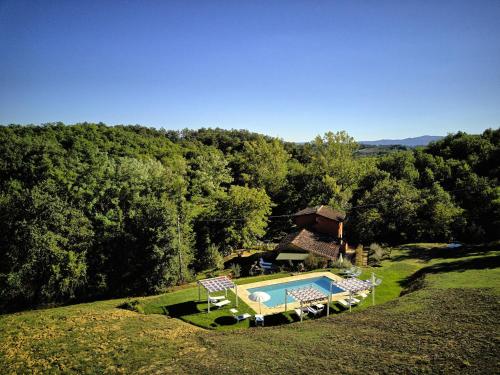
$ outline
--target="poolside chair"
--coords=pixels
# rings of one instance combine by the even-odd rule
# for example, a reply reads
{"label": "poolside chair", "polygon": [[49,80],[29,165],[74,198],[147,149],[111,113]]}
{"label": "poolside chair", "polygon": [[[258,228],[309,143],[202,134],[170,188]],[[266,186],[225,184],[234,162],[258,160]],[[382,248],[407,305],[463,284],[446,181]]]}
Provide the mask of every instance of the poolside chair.
{"label": "poolside chair", "polygon": [[339,272],[340,274],[344,275],[353,274],[357,267],[355,266],[353,266],[349,269],[343,270]]}
{"label": "poolside chair", "polygon": [[272,267],[273,265],[272,263],[264,261],[262,257],[259,260],[260,267],[261,266]]}
{"label": "poolside chair", "polygon": [[252,316],[248,313],[243,313],[245,314],[238,315],[234,315],[234,317],[237,321],[238,322],[239,322],[246,319],[250,318]]}
{"label": "poolside chair", "polygon": [[255,314],[255,321],[256,327],[258,324],[262,324],[260,325],[264,326],[264,316],[261,314]]}
{"label": "poolside chair", "polygon": [[210,296],[209,299],[210,302],[215,304],[216,303],[222,300],[226,299],[226,297],[224,296]]}
{"label": "poolside chair", "polygon": [[321,310],[318,310],[311,306],[308,306],[307,308],[308,312],[309,312],[315,317],[317,317],[319,314],[320,316]]}
{"label": "poolside chair", "polygon": [[230,311],[234,319],[238,322],[239,322],[246,319],[251,317],[251,315],[247,313],[242,314],[238,315],[238,310],[234,308],[232,308],[228,311]]}
{"label": "poolside chair", "polygon": [[352,272],[347,273],[346,276],[352,278],[354,278],[360,276],[362,274],[362,270],[361,269],[356,267],[356,269]]}
{"label": "poolside chair", "polygon": [[316,310],[320,311],[320,312],[324,310],[325,306],[322,304],[318,303],[313,305]]}
{"label": "poolside chair", "polygon": [[214,304],[212,305],[219,308],[229,304],[232,303],[228,300],[222,300],[215,303],[211,303]]}
{"label": "poolside chair", "polygon": [[308,312],[307,308],[301,308],[303,309],[297,308],[295,308],[294,311],[296,315],[300,318],[302,316],[307,314]]}
{"label": "poolside chair", "polygon": [[349,298],[345,298],[347,299],[341,299],[336,302],[346,308],[350,308],[348,307],[351,306],[355,305],[361,301],[359,299],[353,298],[349,300]]}
{"label": "poolside chair", "polygon": [[[275,269],[275,267],[271,264],[273,263],[264,262],[260,262],[259,265],[261,269],[265,271],[269,271],[271,274]],[[261,259],[262,261],[262,258]]]}
{"label": "poolside chair", "polygon": [[355,295],[358,297],[364,298],[363,299],[368,297],[368,293],[367,293],[363,291],[359,292]]}

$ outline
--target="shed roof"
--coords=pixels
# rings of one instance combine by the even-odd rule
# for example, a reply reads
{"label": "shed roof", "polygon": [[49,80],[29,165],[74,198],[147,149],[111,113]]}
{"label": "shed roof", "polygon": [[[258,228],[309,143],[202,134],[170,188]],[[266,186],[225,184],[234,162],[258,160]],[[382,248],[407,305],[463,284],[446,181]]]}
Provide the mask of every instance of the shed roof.
{"label": "shed roof", "polygon": [[305,260],[309,255],[309,253],[295,253],[281,252],[276,258],[276,260]]}
{"label": "shed roof", "polygon": [[198,284],[201,285],[210,293],[229,289],[234,288],[235,284],[226,276],[221,276],[219,277],[211,278],[198,281]]}
{"label": "shed roof", "polygon": [[315,254],[321,256],[331,259],[336,259],[338,256],[340,248],[336,238],[324,234],[311,232],[306,229],[286,235],[277,246],[276,250],[286,250],[290,245]]}
{"label": "shed roof", "polygon": [[321,206],[308,207],[295,213],[291,216],[300,216],[314,214],[328,218],[337,221],[343,221],[347,215],[345,213],[338,210],[335,210],[328,206],[324,205],[319,205]]}

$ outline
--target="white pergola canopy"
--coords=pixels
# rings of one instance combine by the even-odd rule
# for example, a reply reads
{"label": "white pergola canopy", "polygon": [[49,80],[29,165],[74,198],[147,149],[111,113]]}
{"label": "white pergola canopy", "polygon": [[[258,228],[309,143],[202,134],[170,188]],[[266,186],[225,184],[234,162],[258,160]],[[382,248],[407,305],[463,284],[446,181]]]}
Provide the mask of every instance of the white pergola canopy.
{"label": "white pergola canopy", "polygon": [[309,303],[316,302],[322,300],[327,299],[327,295],[326,295],[317,289],[313,287],[305,287],[301,288],[287,290],[287,295],[291,296],[295,299],[302,303]]}
{"label": "white pergola canopy", "polygon": [[226,276],[220,276],[218,277],[210,278],[198,281],[198,298],[201,302],[201,291],[200,287],[202,287],[206,290],[207,294],[208,312],[210,312],[210,294],[215,292],[224,291],[227,298],[227,290],[234,289],[236,297],[235,302],[236,300],[236,307],[238,307],[238,302],[237,285],[230,279]]}
{"label": "white pergola canopy", "polygon": [[[296,300],[300,302],[301,310],[304,303],[306,304],[326,300],[330,297],[326,295],[317,289],[311,286],[312,287],[305,287],[294,289],[285,289],[285,312],[287,309],[287,303],[288,305],[287,297],[290,296]],[[299,316],[302,322],[303,313]]]}
{"label": "white pergola canopy", "polygon": [[219,277],[211,278],[198,281],[198,284],[202,286],[206,289],[208,293],[213,293],[219,291],[224,291],[228,289],[231,289],[235,287],[235,284],[226,276],[221,276]]}
{"label": "white pergola canopy", "polygon": [[372,287],[372,283],[368,281],[361,280],[356,278],[351,278],[349,279],[344,279],[340,281],[334,283],[336,286],[348,292],[353,293],[371,289]]}
{"label": "white pergola canopy", "polygon": [[[378,278],[374,278],[376,274],[372,273],[371,280],[361,280],[357,278],[343,279],[339,281],[331,281],[329,294],[327,295],[312,286],[294,289],[289,289],[285,290],[285,311],[287,311],[287,296],[291,296],[296,300],[300,302],[301,308],[304,303],[312,303],[327,299],[327,317],[330,313],[330,305],[332,301],[332,289],[334,285],[348,293],[351,300],[353,292],[355,293],[367,290],[371,290],[372,294],[372,304],[375,304],[375,287],[381,284],[382,280]],[[351,305],[349,305],[349,309],[351,310]],[[301,316],[301,322],[302,320],[302,314]]]}
{"label": "white pergola canopy", "polygon": [[[372,304],[375,305],[375,286],[380,285],[381,281],[380,279],[375,279],[375,275],[373,272],[372,274],[371,280],[361,280],[357,278],[344,279],[340,281],[333,283],[338,287],[344,290],[349,293],[349,300],[353,299],[351,294],[367,290],[372,290]],[[352,307],[351,306],[351,302],[349,302],[349,310],[351,311]]]}

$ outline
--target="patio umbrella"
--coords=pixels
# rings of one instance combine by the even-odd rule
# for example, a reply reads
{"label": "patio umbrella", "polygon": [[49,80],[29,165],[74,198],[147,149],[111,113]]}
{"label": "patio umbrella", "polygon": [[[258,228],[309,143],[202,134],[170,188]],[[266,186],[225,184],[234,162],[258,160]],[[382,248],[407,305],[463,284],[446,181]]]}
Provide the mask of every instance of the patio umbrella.
{"label": "patio umbrella", "polygon": [[254,292],[249,295],[249,299],[255,302],[259,302],[259,314],[261,314],[261,302],[265,302],[271,299],[271,296],[268,294],[264,292],[260,291],[255,291],[257,292]]}

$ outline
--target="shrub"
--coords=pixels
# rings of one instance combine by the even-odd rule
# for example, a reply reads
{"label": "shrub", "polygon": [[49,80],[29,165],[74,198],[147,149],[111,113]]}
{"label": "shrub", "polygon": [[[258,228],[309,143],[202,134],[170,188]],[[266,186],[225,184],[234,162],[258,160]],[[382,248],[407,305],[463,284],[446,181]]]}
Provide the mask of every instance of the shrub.
{"label": "shrub", "polygon": [[351,261],[348,258],[344,257],[341,263],[341,264],[340,268],[344,268],[347,269],[352,267],[353,266]]}
{"label": "shrub", "polygon": [[142,304],[137,300],[127,300],[122,304],[117,307],[131,311],[138,312],[136,313],[144,314],[144,310]]}
{"label": "shrub", "polygon": [[304,265],[307,270],[312,270],[320,268],[326,268],[328,264],[328,260],[326,258],[317,256],[313,254],[311,254],[304,260]]}
{"label": "shrub", "polygon": [[210,244],[207,249],[204,258],[204,267],[207,269],[211,269],[220,270],[224,269],[224,259],[217,246],[213,244]]}
{"label": "shrub", "polygon": [[239,278],[241,275],[241,266],[238,264],[236,264],[232,263],[230,267],[231,271],[232,274],[234,278]]}
{"label": "shrub", "polygon": [[336,268],[342,269],[345,268],[345,269],[353,267],[351,262],[348,258],[344,257],[343,256],[342,260],[338,258],[334,261],[331,262],[331,267]]}
{"label": "shrub", "polygon": [[370,263],[373,265],[380,265],[381,261],[384,259],[386,252],[381,246],[376,243],[372,243],[369,248],[370,250],[369,255]]}

